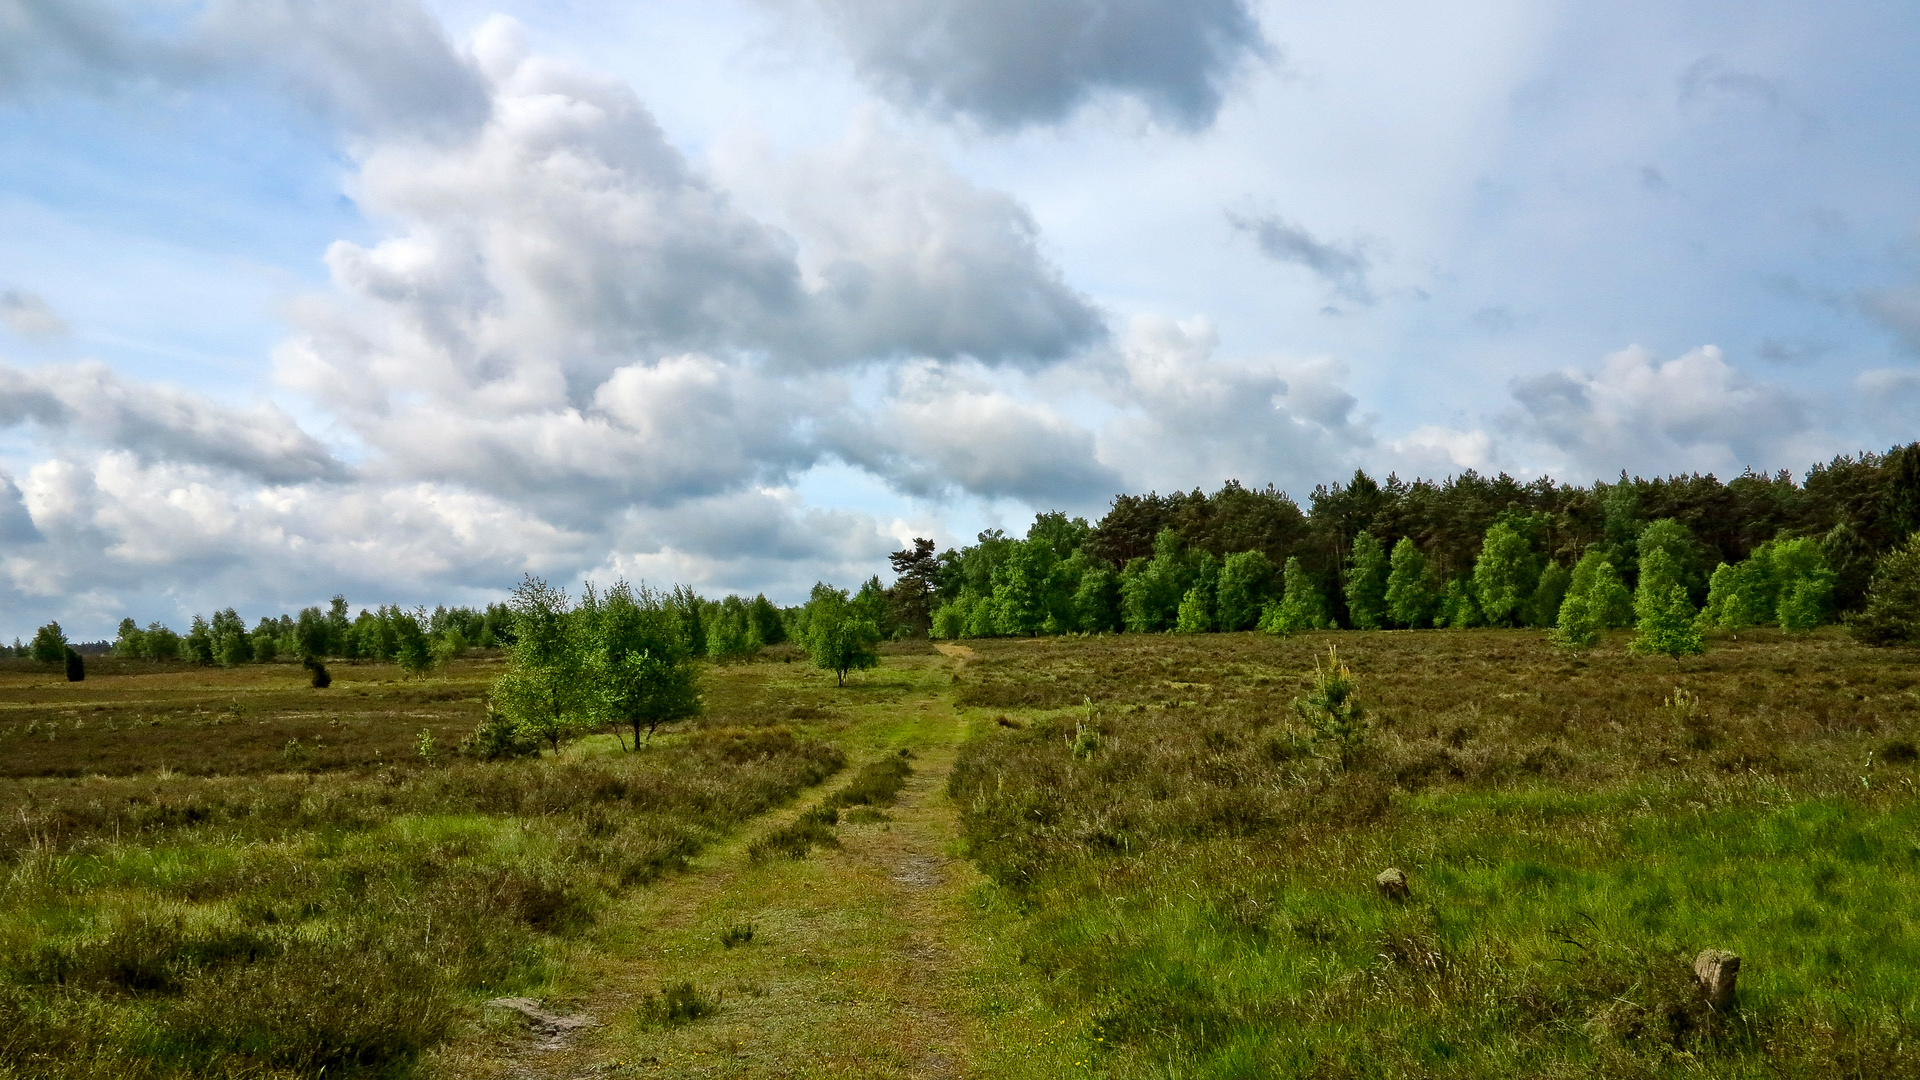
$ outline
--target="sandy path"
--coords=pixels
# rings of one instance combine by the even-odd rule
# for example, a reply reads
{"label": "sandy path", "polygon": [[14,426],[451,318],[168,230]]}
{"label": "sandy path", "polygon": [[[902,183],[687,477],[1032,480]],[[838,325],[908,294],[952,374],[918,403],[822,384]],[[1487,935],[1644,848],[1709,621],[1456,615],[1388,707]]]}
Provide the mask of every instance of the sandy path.
{"label": "sandy path", "polygon": [[[436,1054],[429,1074],[447,1077],[522,1077],[541,1080],[611,1076],[708,1077],[964,1077],[973,1075],[969,1045],[979,1045],[966,973],[978,970],[979,956],[967,933],[964,894],[977,878],[971,866],[950,856],[956,821],[943,789],[961,737],[961,723],[938,701],[925,701],[906,741],[915,751],[915,771],[887,822],[843,822],[840,850],[818,850],[806,860],[753,865],[746,856],[747,842],[819,801],[840,779],[701,857],[690,871],[636,892],[604,914],[597,938],[579,951],[547,1007],[591,1015],[598,1024],[554,1046],[501,1017],[492,1031]],[[646,1024],[635,1007],[664,986],[687,980],[720,1003],[717,1015],[667,1030]],[[723,929],[749,924],[755,929],[752,943],[729,949],[720,942]]]}

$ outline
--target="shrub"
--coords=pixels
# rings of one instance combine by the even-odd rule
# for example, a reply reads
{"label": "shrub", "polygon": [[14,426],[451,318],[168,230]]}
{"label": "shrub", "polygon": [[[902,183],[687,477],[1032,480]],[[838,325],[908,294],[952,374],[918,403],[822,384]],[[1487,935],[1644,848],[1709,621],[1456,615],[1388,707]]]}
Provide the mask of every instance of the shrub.
{"label": "shrub", "polygon": [[636,1010],[643,1024],[654,1027],[676,1027],[708,1017],[718,1012],[719,999],[700,990],[690,980],[664,986],[658,995],[648,994]]}
{"label": "shrub", "polygon": [[85,668],[83,659],[79,653],[70,647],[67,647],[64,662],[66,679],[70,682],[79,682],[85,680]]}

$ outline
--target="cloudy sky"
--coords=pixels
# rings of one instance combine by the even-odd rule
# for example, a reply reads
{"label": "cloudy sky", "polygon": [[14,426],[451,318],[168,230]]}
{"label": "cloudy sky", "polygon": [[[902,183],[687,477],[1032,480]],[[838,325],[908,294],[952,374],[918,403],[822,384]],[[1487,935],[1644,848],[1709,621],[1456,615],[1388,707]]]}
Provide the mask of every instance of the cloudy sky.
{"label": "cloudy sky", "polygon": [[1469,467],[1582,482],[1628,472],[1775,470],[1920,435],[1920,7],[1877,2],[1289,4],[1256,0],[0,0],[0,636],[58,617],[77,637],[107,636],[122,615],[173,622],[229,604],[250,620],[345,593],[356,605],[486,602],[530,572],[568,583],[624,577],[798,600],[815,579],[855,583],[916,534],[954,543],[1053,507],[1097,517],[1115,492],[1273,483],[1299,496],[1358,467],[1434,477]]}

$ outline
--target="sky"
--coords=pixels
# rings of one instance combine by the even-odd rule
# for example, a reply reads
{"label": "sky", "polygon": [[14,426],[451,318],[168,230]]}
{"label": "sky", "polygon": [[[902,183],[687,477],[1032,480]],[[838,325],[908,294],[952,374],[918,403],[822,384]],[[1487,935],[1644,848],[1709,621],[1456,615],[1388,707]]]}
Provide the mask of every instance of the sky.
{"label": "sky", "polygon": [[505,0],[0,0],[0,638],[58,619],[74,639],[109,638],[121,617],[174,624],[231,605],[250,622],[345,594],[353,605],[486,604],[531,573],[565,585],[626,579],[799,601],[816,580],[854,586],[918,535],[954,546],[991,527],[1019,535],[1040,509],[1099,517],[1116,493],[1273,484],[1299,498],[1356,470],[1437,478],[1466,469],[1586,483],[1619,475],[1791,470],[1920,436],[1920,7],[1882,2],[1294,4],[1248,0]]}

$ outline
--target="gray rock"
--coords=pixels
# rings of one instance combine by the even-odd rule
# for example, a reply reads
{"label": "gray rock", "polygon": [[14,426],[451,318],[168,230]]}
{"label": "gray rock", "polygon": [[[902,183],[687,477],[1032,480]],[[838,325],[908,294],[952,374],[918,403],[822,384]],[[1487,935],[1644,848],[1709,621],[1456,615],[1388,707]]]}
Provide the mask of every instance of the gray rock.
{"label": "gray rock", "polygon": [[1732,952],[1718,949],[1707,949],[1698,954],[1693,964],[1694,975],[1702,993],[1709,1005],[1717,1011],[1725,1011],[1735,1005],[1737,979],[1741,964],[1740,956]]}
{"label": "gray rock", "polygon": [[1401,902],[1409,898],[1410,892],[1407,875],[1398,868],[1389,868],[1376,875],[1376,885],[1381,895],[1392,901]]}

